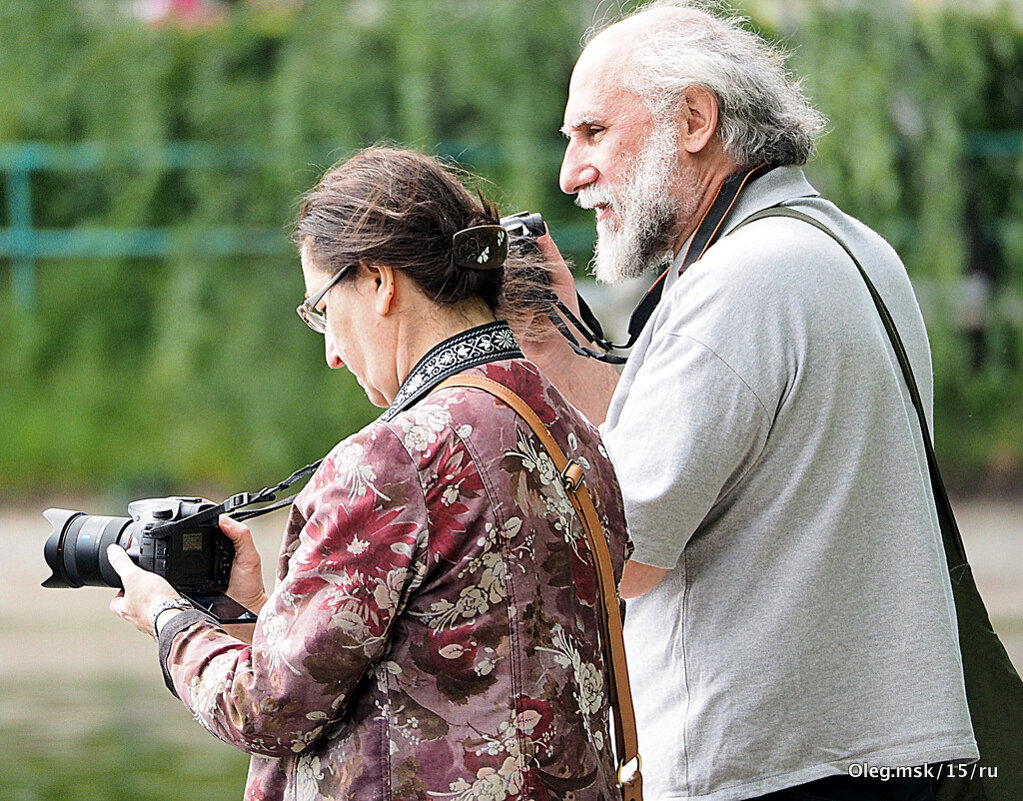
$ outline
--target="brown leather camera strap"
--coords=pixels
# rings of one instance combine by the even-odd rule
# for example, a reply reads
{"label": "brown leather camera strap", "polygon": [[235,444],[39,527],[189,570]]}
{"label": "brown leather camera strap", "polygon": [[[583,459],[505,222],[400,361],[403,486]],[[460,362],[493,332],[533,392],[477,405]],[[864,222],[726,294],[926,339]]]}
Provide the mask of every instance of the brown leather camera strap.
{"label": "brown leather camera strap", "polygon": [[[621,611],[607,539],[591,497],[585,485],[583,470],[578,464],[569,460],[537,414],[522,398],[500,383],[479,375],[455,375],[437,384],[436,389],[456,387],[476,388],[492,394],[510,407],[529,425],[545,447],[561,477],[570,499],[582,523],[592,556],[600,595],[600,616],[605,659],[609,672],[618,764],[618,779],[624,801],[642,801],[642,780],[635,721],[625,655]],[[631,776],[623,781],[622,770],[635,760],[636,766]]]}

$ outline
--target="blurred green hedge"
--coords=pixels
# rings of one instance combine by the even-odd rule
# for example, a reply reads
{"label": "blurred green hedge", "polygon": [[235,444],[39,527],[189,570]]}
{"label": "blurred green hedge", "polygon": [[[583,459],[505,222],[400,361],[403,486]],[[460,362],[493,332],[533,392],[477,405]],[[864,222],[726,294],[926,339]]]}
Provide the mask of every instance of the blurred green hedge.
{"label": "blurred green hedge", "polygon": [[[0,487],[18,493],[108,489],[123,494],[207,487],[255,488],[314,458],[375,415],[355,381],[325,369],[320,342],[293,315],[303,290],[297,260],[286,241],[297,198],[332,161],[358,147],[385,139],[456,157],[494,182],[485,190],[507,210],[541,209],[579,264],[588,261],[588,243],[570,235],[591,220],[557,190],[561,116],[569,73],[597,0],[421,0],[234,4],[225,22],[205,29],[145,28],[112,0],[52,0],[0,6],[0,142],[94,143],[156,151],[173,142],[199,142],[250,157],[256,165],[140,166],[111,161],[84,172],[52,168],[31,174],[34,227],[171,228],[182,242],[201,242],[211,229],[234,225],[280,231],[280,252],[255,256],[37,260],[35,305],[27,310],[14,302],[10,261],[0,262]],[[779,13],[785,4],[750,3],[757,28],[795,51],[792,65],[832,124],[809,173],[819,189],[895,243],[922,295],[935,354],[938,457],[957,483],[1019,487],[1023,481],[1021,334],[1018,303],[1023,287],[1023,228],[1020,221],[1020,114],[1023,103],[1023,36],[1006,9],[991,15],[847,9]],[[963,276],[978,277],[990,293],[982,324],[959,319]],[[1010,135],[1003,150],[991,132]]]}

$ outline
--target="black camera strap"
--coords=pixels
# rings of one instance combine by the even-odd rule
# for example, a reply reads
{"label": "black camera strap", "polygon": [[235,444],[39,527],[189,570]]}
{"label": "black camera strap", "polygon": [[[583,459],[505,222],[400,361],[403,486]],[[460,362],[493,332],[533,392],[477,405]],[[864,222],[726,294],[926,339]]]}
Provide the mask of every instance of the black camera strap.
{"label": "black camera strap", "polygon": [[[221,514],[228,514],[234,519],[239,522],[260,516],[290,505],[298,494],[276,501],[277,494],[298,481],[312,474],[321,464],[321,459],[296,471],[273,487],[264,488],[255,493],[242,492],[232,496],[218,504],[197,513],[161,526],[155,526],[150,532],[155,538],[164,539],[177,533],[190,530],[198,526],[215,524]],[[255,504],[273,502],[260,508],[238,511]]]}
{"label": "black camera strap", "polygon": [[[581,321],[551,292],[550,302],[554,308],[548,308],[548,315],[576,353],[612,364],[623,364],[627,358],[609,353],[610,350],[632,348],[662,298],[664,284],[674,265],[669,265],[652,285],[632,313],[628,327],[628,341],[623,344],[614,344],[605,338],[601,325],[581,295],[577,292]],[[694,232],[678,269],[679,276],[693,263],[700,259],[711,245],[720,237],[724,221],[733,208],[740,193],[749,183],[772,169],[766,163],[752,169],[735,173],[728,177],[720,187],[713,201]],[[600,348],[601,352],[582,346],[557,314],[555,308],[581,333]]]}
{"label": "black camera strap", "polygon": [[[277,493],[287,488],[316,471],[322,462],[322,458],[294,472],[290,476],[271,488],[265,488],[251,496],[246,493],[242,493],[229,499],[225,503],[239,499],[238,503],[225,512],[254,504],[275,500]],[[238,512],[231,516],[239,522],[266,514],[291,504],[297,496],[296,493],[290,496],[258,509]]]}
{"label": "black camera strap", "polygon": [[[601,324],[581,295],[577,294],[577,299],[583,320],[579,319],[561,300],[554,291],[547,289],[543,299],[548,303],[545,310],[550,320],[568,342],[573,351],[580,355],[613,364],[625,364],[626,358],[608,352],[618,347],[604,337]],[[582,345],[566,324],[566,320],[588,340],[596,344],[600,351]]]}

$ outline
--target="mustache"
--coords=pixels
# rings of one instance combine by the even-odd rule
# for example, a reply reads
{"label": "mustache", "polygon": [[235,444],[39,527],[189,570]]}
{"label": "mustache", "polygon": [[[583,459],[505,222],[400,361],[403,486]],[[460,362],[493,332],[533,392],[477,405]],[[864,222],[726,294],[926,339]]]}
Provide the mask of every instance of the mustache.
{"label": "mustache", "polygon": [[579,190],[575,195],[574,203],[581,208],[586,209],[592,209],[599,205],[605,205],[618,206],[617,199],[612,192],[603,187],[587,186]]}

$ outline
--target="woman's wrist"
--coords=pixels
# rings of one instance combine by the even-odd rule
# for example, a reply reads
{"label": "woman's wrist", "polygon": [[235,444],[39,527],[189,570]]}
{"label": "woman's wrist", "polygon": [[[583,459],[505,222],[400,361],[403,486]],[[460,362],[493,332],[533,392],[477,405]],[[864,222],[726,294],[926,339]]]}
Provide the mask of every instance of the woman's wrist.
{"label": "woman's wrist", "polygon": [[192,604],[186,599],[182,597],[178,597],[163,602],[156,607],[151,614],[152,628],[152,632],[155,639],[159,640],[159,633],[162,627],[166,625],[169,620],[184,611],[194,608]]}
{"label": "woman's wrist", "polygon": [[250,605],[244,604],[248,609],[258,615],[264,605],[265,605],[269,598],[268,594],[264,590],[256,601]]}

